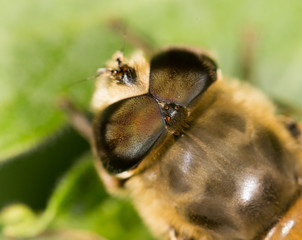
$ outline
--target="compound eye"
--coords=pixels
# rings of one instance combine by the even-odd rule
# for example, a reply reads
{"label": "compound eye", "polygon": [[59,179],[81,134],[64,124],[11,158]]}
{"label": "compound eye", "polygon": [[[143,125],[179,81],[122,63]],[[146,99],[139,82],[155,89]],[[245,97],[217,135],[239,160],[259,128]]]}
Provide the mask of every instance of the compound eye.
{"label": "compound eye", "polygon": [[104,166],[109,172],[116,173],[120,173],[134,168],[138,165],[145,155],[150,151],[152,147],[165,130],[164,121],[161,116],[161,112],[157,103],[151,96],[144,95],[141,96],[125,99],[111,105],[106,109],[95,123],[94,130],[97,151],[102,161]]}
{"label": "compound eye", "polygon": [[150,93],[159,100],[166,102],[173,103],[177,105],[186,106],[195,98],[207,89],[217,78],[216,73],[217,67],[213,60],[205,55],[200,55],[192,51],[181,49],[172,49],[156,55],[151,61],[150,78]]}

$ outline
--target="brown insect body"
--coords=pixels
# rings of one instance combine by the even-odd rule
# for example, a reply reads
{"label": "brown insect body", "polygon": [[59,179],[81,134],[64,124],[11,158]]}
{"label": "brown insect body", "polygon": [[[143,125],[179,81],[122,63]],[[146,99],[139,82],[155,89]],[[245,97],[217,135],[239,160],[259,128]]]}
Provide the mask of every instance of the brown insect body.
{"label": "brown insect body", "polygon": [[[112,193],[122,188],[128,191],[140,213],[156,236],[167,239],[199,240],[204,239],[261,239],[272,228],[296,201],[300,193],[300,185],[302,152],[301,147],[275,115],[273,106],[262,94],[248,85],[237,81],[229,82],[220,78],[215,63],[207,56],[195,49],[181,48],[172,48],[161,52],[151,59],[151,66],[140,53],[129,60],[125,60],[125,64],[135,70],[135,80],[132,85],[118,83],[105,76],[101,76],[93,101],[93,108],[98,114],[94,125],[95,141],[95,149],[102,163],[98,164],[102,178],[112,179],[106,182],[120,182],[121,186],[105,184]],[[111,68],[119,68],[112,62]]]}

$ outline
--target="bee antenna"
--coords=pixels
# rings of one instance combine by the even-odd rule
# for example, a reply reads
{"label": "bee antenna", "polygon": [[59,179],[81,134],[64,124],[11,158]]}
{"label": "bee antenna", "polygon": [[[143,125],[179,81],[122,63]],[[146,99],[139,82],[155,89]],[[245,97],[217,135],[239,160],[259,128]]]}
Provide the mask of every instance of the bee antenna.
{"label": "bee antenna", "polygon": [[94,80],[99,77],[99,76],[104,74],[106,73],[110,73],[110,69],[104,68],[100,68],[98,69],[96,74],[91,76],[84,79],[79,80],[75,82],[71,83],[64,87],[64,89],[68,89],[73,86],[80,83],[92,80]]}
{"label": "bee antenna", "polygon": [[125,49],[125,41],[127,36],[127,42],[131,45],[135,47],[143,50],[147,55],[148,56],[152,56],[154,52],[154,48],[149,42],[142,38],[134,31],[131,28],[127,27],[127,26],[123,20],[118,18],[111,18],[113,19],[109,19],[108,23],[107,23],[109,28],[120,35],[123,36],[124,41],[123,46],[121,51],[122,53]]}
{"label": "bee antenna", "polygon": [[120,51],[123,53],[124,53],[126,46],[126,28],[125,28],[122,36],[123,42],[122,41],[122,46]]}
{"label": "bee antenna", "polygon": [[113,30],[113,31],[118,33],[122,38],[123,39],[122,46],[120,51],[124,53],[126,45],[127,27],[123,20],[117,18],[113,18],[108,21],[108,27]]}
{"label": "bee antenna", "polygon": [[76,85],[80,83],[81,83],[95,79],[98,75],[97,73],[96,75],[88,77],[84,79],[79,80],[68,84],[62,89],[67,90]]}

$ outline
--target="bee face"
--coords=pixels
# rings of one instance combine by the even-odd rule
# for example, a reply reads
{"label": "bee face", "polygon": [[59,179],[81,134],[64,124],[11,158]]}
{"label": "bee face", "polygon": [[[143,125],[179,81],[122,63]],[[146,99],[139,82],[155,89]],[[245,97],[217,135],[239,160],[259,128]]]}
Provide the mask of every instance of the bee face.
{"label": "bee face", "polygon": [[[150,72],[149,88],[147,93],[140,95],[123,99],[111,105],[105,109],[97,120],[94,128],[97,150],[105,168],[110,172],[115,173],[121,173],[135,168],[150,151],[155,144],[166,137],[169,131],[175,134],[182,126],[185,122],[188,116],[187,109],[192,101],[204,92],[216,79],[216,66],[213,61],[204,55],[183,49],[171,49],[157,55],[151,59]],[[126,85],[130,87],[137,81],[130,76],[136,76],[135,70],[124,63],[118,70],[111,71],[116,84]]]}
{"label": "bee face", "polygon": [[[107,69],[102,74],[101,79],[103,86],[97,89],[94,97],[93,106],[97,113],[94,125],[95,148],[104,169],[114,177],[125,178],[124,188],[128,190],[142,216],[156,235],[169,239],[171,229],[175,230],[180,239],[259,239],[283,215],[299,195],[300,187],[298,182],[301,172],[299,162],[302,158],[301,149],[274,114],[271,104],[262,94],[248,86],[237,82],[217,81],[217,67],[213,60],[199,51],[185,48],[172,48],[160,52],[151,59],[150,64],[140,55],[123,62],[118,61],[118,65]],[[102,98],[99,96],[106,91]]]}

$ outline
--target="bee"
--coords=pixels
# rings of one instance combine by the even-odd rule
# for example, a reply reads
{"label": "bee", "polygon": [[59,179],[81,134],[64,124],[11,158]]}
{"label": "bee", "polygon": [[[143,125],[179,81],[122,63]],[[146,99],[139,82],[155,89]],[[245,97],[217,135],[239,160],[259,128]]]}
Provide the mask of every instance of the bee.
{"label": "bee", "polygon": [[129,58],[125,58],[121,52],[116,52],[106,68],[98,69],[96,87],[92,100],[92,108],[95,114],[92,125],[69,106],[73,124],[91,141],[96,158],[95,164],[107,190],[112,194],[129,196],[146,224],[158,239],[179,240],[207,240],[302,239],[301,163],[302,159],[301,134],[301,126],[294,122],[285,121],[276,115],[274,106],[263,94],[246,83],[223,78],[220,70],[214,60],[206,52],[190,47],[168,47],[153,54],[149,59],[141,52],[136,52]]}

